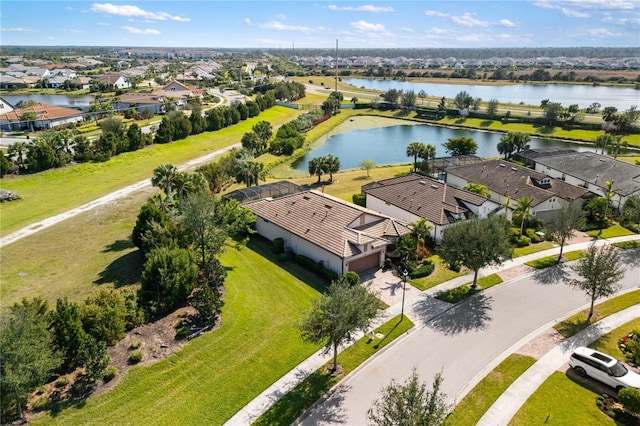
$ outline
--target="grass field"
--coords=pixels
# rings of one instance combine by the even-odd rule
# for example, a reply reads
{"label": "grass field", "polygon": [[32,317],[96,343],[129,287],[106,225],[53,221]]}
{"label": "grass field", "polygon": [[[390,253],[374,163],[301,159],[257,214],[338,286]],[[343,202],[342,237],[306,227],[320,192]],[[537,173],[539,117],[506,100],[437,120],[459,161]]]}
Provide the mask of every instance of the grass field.
{"label": "grass field", "polygon": [[501,363],[485,377],[457,404],[445,423],[448,426],[475,426],[482,416],[509,386],[536,361],[535,358],[517,354],[512,354]]}
{"label": "grass field", "polygon": [[129,424],[151,425],[166,424],[221,424],[272,383],[304,359],[317,350],[317,346],[302,342],[295,324],[314,297],[318,296],[324,285],[315,276],[293,263],[286,263],[284,268],[274,262],[267,245],[257,239],[242,251],[228,250],[222,257],[222,264],[229,269],[226,287],[227,292],[222,313],[222,327],[195,339],[174,355],[153,365],[132,369],[118,386],[109,393],[89,399],[80,407],[68,408],[55,415],[46,414],[36,424],[111,424],[125,420]]}
{"label": "grass field", "polygon": [[37,174],[2,178],[2,188],[16,192],[23,199],[17,202],[2,203],[0,210],[0,227],[4,235],[37,221],[81,205],[116,190],[151,177],[156,166],[168,163],[178,165],[239,142],[243,134],[250,130],[253,125],[259,121],[268,121],[275,127],[290,121],[301,112],[283,107],[274,107],[252,118],[233,126],[214,132],[207,132],[168,144],[154,145],[138,151],[121,154],[104,163],[87,163],[45,171]]}
{"label": "grass field", "polygon": [[635,235],[635,233],[628,229],[621,226],[621,225],[617,223],[606,229],[598,230],[591,230],[586,233],[595,238],[601,239],[605,239],[617,237],[622,236]]}
{"label": "grass field", "polygon": [[548,256],[533,260],[525,263],[527,265],[537,269],[542,269],[553,266],[566,262],[577,260],[586,256],[586,253],[582,250],[574,250],[576,251],[563,252],[562,259],[558,263],[558,256],[554,255],[552,256]]}

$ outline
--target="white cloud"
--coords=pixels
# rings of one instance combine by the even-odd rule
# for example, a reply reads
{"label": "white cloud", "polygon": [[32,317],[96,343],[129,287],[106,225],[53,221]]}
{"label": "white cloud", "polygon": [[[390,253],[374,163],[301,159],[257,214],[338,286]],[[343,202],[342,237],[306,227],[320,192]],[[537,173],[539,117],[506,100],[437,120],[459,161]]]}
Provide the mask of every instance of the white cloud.
{"label": "white cloud", "polygon": [[110,23],[102,22],[98,22],[97,25],[102,26],[108,26],[112,25]]}
{"label": "white cloud", "polygon": [[446,34],[450,31],[442,28],[435,27],[437,28],[432,28],[426,31],[429,32],[437,34]]}
{"label": "white cloud", "polygon": [[286,15],[282,14],[278,14],[276,17],[276,19],[283,21],[287,19]]}
{"label": "white cloud", "polygon": [[404,28],[399,29],[404,32],[413,33],[415,32],[415,30],[411,28],[404,27]]}
{"label": "white cloud", "polygon": [[428,16],[442,17],[446,17],[450,15],[449,14],[431,10],[427,11],[425,11],[425,15]]}
{"label": "white cloud", "polygon": [[457,23],[463,26],[468,27],[488,27],[488,22],[475,19],[471,13],[466,13],[461,16],[452,16],[452,20]]}
{"label": "white cloud", "polygon": [[84,30],[74,29],[68,29],[63,31],[68,32],[76,34],[84,34],[85,32]]}
{"label": "white cloud", "polygon": [[640,4],[635,0],[539,0],[532,2],[533,5],[544,8],[557,9],[561,9],[567,6],[574,8],[581,9],[604,10],[629,10],[640,9]]}
{"label": "white cloud", "polygon": [[386,31],[385,27],[381,24],[370,23],[363,20],[358,20],[360,21],[350,22],[350,25],[358,30],[365,31],[385,32]]}
{"label": "white cloud", "polygon": [[70,6],[66,6],[65,9],[68,10],[74,10],[74,8]]}
{"label": "white cloud", "polygon": [[128,5],[116,5],[109,3],[93,3],[90,10],[97,13],[104,13],[114,15],[157,20],[164,21],[168,20],[182,22],[189,22],[191,18],[170,15],[168,12],[152,12],[143,10],[136,6]]}
{"label": "white cloud", "polygon": [[572,9],[565,8],[561,8],[562,13],[566,16],[568,17],[583,18],[587,18],[591,16],[587,13],[582,12]]}
{"label": "white cloud", "polygon": [[244,22],[246,22],[244,23],[250,26],[253,25],[253,24],[250,18],[245,18]]}
{"label": "white cloud", "polygon": [[503,19],[499,21],[499,26],[506,27],[516,27],[517,25],[511,21],[507,19]]}
{"label": "white cloud", "polygon": [[37,31],[32,29],[20,27],[14,27],[8,28],[2,27],[1,29],[0,27],[0,31],[5,32],[34,32]]}
{"label": "white cloud", "polygon": [[315,31],[313,28],[301,26],[286,25],[278,21],[273,21],[261,24],[258,24],[258,27],[265,29],[269,29],[281,31],[293,31],[298,32],[309,33]]}
{"label": "white cloud", "polygon": [[133,34],[150,35],[158,35],[161,33],[157,30],[153,29],[139,29],[134,27],[128,26],[123,26],[122,29],[128,32]]}
{"label": "white cloud", "polygon": [[383,7],[371,5],[364,5],[356,7],[346,6],[329,5],[327,9],[338,11],[346,11],[365,12],[382,13],[386,13],[393,12],[393,7]]}
{"label": "white cloud", "polygon": [[613,33],[606,29],[602,28],[593,28],[595,29],[590,29],[587,31],[589,35],[596,37],[616,37],[622,35],[618,33]]}

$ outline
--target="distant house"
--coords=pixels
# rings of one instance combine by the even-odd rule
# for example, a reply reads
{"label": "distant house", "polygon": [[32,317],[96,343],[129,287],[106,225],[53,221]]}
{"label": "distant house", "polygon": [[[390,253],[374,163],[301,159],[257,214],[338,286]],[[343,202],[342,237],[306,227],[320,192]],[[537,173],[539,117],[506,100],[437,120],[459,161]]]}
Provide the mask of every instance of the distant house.
{"label": "distant house", "polygon": [[102,88],[106,88],[121,89],[131,87],[125,75],[119,74],[106,74],[101,76],[97,80],[97,84]]}
{"label": "distant house", "polygon": [[[84,121],[83,112],[75,109],[45,104],[36,104],[31,106],[6,112],[0,114],[0,128],[9,131],[30,129],[32,125],[34,130],[49,129],[73,123],[78,125]],[[34,112],[37,118],[32,121],[25,121],[22,117],[29,112]]]}
{"label": "distant house", "polygon": [[533,201],[531,209],[534,216],[544,221],[548,221],[555,210],[559,210],[564,205],[575,200],[587,200],[595,195],[584,188],[580,188],[531,169],[501,160],[489,160],[468,165],[446,169],[446,183],[458,188],[464,188],[470,183],[483,184],[489,191],[489,198],[500,205],[505,205],[508,197],[507,217],[511,220],[511,214],[523,197],[530,197]]}
{"label": "distant house", "polygon": [[606,180],[613,182],[612,190],[615,194],[612,199],[612,205],[617,208],[623,207],[627,199],[633,195],[640,196],[640,167],[609,157],[590,152],[567,152],[542,149],[538,150],[530,150],[520,153],[521,157],[533,165],[536,171],[578,187],[582,187],[600,196],[605,197],[607,190]]}
{"label": "distant house", "polygon": [[410,174],[406,176],[392,178],[365,185],[362,190],[366,197],[366,205],[368,209],[373,210],[408,223],[414,223],[421,217],[425,219],[431,227],[431,238],[438,244],[441,240],[445,229],[452,224],[459,221],[468,219],[473,216],[484,217],[500,208],[500,204],[487,198],[468,191],[450,186],[445,183],[416,174]]}
{"label": "distant house", "polygon": [[310,190],[274,198],[262,199],[243,204],[257,216],[256,224],[257,232],[262,236],[270,240],[280,238],[284,240],[286,249],[296,254],[308,257],[340,275],[350,271],[359,273],[380,267],[384,262],[387,246],[396,242],[402,236],[412,232],[407,225],[389,217],[316,191]]}
{"label": "distant house", "polygon": [[124,93],[118,97],[119,101],[113,103],[113,106],[116,111],[123,111],[130,108],[135,107],[136,111],[141,112],[145,110],[150,110],[155,114],[159,114],[164,113],[163,104],[162,105],[163,97],[150,93]]}
{"label": "distant house", "polygon": [[199,98],[201,99],[206,92],[206,89],[199,89],[194,86],[190,85],[186,85],[175,80],[165,85],[165,86],[160,89],[152,91],[154,95],[166,97],[172,97],[180,101],[185,101],[191,98]]}

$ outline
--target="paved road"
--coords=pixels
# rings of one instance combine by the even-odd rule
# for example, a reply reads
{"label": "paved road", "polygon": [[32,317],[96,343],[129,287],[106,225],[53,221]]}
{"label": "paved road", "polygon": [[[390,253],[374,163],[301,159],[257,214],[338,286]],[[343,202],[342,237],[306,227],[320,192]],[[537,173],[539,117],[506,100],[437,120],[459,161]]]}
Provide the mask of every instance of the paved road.
{"label": "paved road", "polygon": [[[550,268],[492,288],[469,299],[424,324],[419,324],[416,330],[372,359],[341,382],[330,394],[307,412],[297,423],[303,425],[355,425],[366,424],[366,412],[382,387],[387,385],[393,378],[402,382],[411,374],[412,369],[416,368],[422,379],[429,383],[434,375],[441,370],[444,378],[443,389],[452,401],[459,400],[479,378],[483,376],[509,354],[519,347],[533,335],[549,327],[569,313],[584,308],[587,301],[583,293],[560,283],[562,275],[570,273],[567,266],[563,268]],[[640,283],[640,260],[629,257],[625,262],[630,265],[622,284],[623,289],[638,287]],[[418,299],[412,308],[425,318],[429,318],[429,300],[425,295],[422,300]]]}

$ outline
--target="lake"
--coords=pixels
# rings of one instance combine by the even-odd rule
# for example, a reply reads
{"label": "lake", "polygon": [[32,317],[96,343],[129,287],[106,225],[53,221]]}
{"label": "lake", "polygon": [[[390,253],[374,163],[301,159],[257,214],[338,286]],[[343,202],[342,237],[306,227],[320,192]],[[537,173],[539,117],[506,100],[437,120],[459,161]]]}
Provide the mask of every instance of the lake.
{"label": "lake", "polygon": [[61,94],[36,94],[14,95],[3,94],[1,97],[14,106],[21,100],[33,100],[39,103],[60,106],[79,108],[85,109],[89,107],[90,103],[94,100],[94,96],[88,95],[73,96]]}
{"label": "lake", "polygon": [[[313,144],[309,153],[292,166],[297,170],[308,170],[308,163],[311,158],[332,154],[340,159],[341,170],[357,168],[362,160],[371,159],[378,165],[410,163],[414,160],[406,156],[406,148],[409,143],[416,141],[435,146],[438,158],[448,156],[442,144],[451,138],[470,137],[478,144],[477,157],[499,157],[497,145],[503,133],[499,133],[450,128],[419,123],[413,124],[398,120],[376,117],[356,117],[340,125]],[[596,151],[595,147],[553,139],[531,137],[530,148],[542,148],[555,147],[570,148],[580,151]],[[382,127],[373,127],[377,121]],[[360,120],[365,128],[360,128]]]}
{"label": "lake", "polygon": [[[626,110],[633,105],[640,106],[640,91],[632,88],[625,88],[602,86],[555,84],[522,84],[490,86],[486,85],[448,84],[440,84],[386,80],[358,79],[343,79],[342,82],[357,87],[363,87],[384,92],[393,89],[407,91],[412,90],[417,94],[423,89],[429,96],[453,98],[461,91],[465,91],[475,98],[479,97],[484,101],[494,98],[503,103],[521,104],[539,106],[542,100],[547,99],[553,102],[559,102],[566,107],[572,104],[577,104],[583,109],[589,106],[594,102],[599,102],[603,108],[607,106],[614,106],[620,111]],[[421,105],[421,100],[417,98],[417,105]]]}

